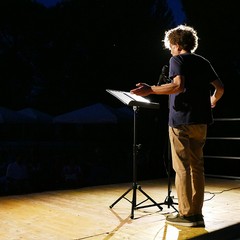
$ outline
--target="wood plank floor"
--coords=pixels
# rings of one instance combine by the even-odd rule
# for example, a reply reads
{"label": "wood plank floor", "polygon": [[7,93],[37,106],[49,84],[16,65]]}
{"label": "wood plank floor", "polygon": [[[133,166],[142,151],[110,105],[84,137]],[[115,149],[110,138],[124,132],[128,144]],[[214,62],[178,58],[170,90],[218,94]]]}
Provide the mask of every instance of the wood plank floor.
{"label": "wood plank floor", "polygon": [[[166,214],[174,212],[173,208],[166,205],[162,205],[163,209],[161,212],[156,206],[143,208],[134,211],[134,219],[130,219],[131,208],[132,204],[123,198],[111,208],[109,206],[131,187],[131,183],[81,188],[72,190],[66,190],[10,196],[0,196],[0,240],[79,240],[83,239],[94,240],[113,240],[117,239],[122,240],[126,239],[135,240],[175,240],[190,239],[194,237],[213,232],[227,227],[240,222],[240,181],[236,180],[209,178],[206,181],[204,212],[206,228],[199,228],[177,227],[165,223],[165,218]],[[144,181],[138,183],[147,194],[158,203],[163,203],[167,195],[168,179],[156,179],[158,180]],[[147,198],[137,189],[137,202],[142,206],[146,206],[152,203],[148,201],[141,203]],[[133,191],[131,190],[126,196],[131,200]],[[177,196],[173,185],[171,195]],[[173,201],[177,203],[177,198]]]}

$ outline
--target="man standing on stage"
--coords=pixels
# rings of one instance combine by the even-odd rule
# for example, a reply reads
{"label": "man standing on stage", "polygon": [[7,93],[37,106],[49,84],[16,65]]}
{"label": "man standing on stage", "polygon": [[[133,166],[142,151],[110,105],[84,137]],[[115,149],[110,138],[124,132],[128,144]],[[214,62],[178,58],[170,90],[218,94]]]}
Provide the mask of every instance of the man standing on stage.
{"label": "man standing on stage", "polygon": [[167,216],[166,222],[173,224],[192,227],[195,226],[204,226],[204,221],[202,211],[204,196],[204,188],[205,184],[204,171],[203,148],[206,140],[207,130],[207,126],[213,122],[212,110],[216,105],[217,101],[221,98],[224,92],[224,86],[209,61],[203,57],[194,53],[198,46],[198,38],[197,33],[192,27],[181,25],[170,30],[165,33],[164,43],[165,47],[171,51],[171,57],[169,63],[169,78],[172,82],[156,86],[150,86],[145,83],[139,83],[135,85],[138,87],[130,91],[136,95],[145,96],[152,94],[165,94],[169,95],[169,135],[171,146],[173,168],[176,172],[175,185],[178,197],[179,213],[175,216]]}

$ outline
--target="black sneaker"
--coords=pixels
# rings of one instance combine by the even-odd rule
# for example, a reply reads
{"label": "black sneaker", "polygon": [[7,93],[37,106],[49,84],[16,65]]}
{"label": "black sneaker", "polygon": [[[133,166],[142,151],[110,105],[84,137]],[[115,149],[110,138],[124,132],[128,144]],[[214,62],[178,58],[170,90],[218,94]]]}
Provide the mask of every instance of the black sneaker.
{"label": "black sneaker", "polygon": [[199,214],[194,216],[197,222],[197,226],[200,227],[205,227],[204,219],[202,214]]}
{"label": "black sneaker", "polygon": [[[170,215],[166,217],[166,222],[172,224],[183,226],[189,227],[193,227],[198,226],[198,222],[195,217],[196,216],[181,216],[178,214],[174,216],[172,215]],[[199,217],[199,221],[200,223],[200,219]]]}

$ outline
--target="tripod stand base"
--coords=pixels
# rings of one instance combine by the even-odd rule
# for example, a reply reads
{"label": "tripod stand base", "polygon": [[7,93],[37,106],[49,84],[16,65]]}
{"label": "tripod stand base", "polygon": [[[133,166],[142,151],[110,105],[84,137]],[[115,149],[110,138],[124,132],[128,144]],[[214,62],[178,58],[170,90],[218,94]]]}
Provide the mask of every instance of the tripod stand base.
{"label": "tripod stand base", "polygon": [[[162,204],[159,204],[155,201],[146,193],[142,190],[141,186],[134,182],[132,188],[130,188],[121,196],[111,205],[108,207],[113,208],[115,204],[117,204],[120,200],[124,198],[125,200],[129,201],[132,205],[131,211],[131,215],[130,216],[132,220],[134,217],[134,210],[136,210],[142,208],[157,206],[160,210],[164,209],[160,206]],[[146,198],[146,199],[138,204],[137,203],[137,190],[139,190]],[[132,200],[132,201],[125,197],[130,191],[133,191]],[[154,204],[149,205],[141,206],[139,206],[143,203],[147,201],[148,200],[149,200]]]}
{"label": "tripod stand base", "polygon": [[169,209],[171,206],[177,213],[178,211],[174,206],[174,205],[178,205],[178,203],[173,202],[173,200],[171,196],[167,196],[164,201],[165,202],[158,204],[161,205],[167,205]]}

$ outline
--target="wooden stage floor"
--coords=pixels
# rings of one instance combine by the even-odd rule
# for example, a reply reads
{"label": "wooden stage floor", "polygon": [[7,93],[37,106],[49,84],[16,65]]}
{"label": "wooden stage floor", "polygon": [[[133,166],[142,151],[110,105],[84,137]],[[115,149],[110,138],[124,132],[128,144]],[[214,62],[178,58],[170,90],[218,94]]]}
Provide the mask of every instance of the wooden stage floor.
{"label": "wooden stage floor", "polygon": [[[165,223],[165,218],[166,214],[175,212],[173,208],[166,205],[162,205],[162,211],[156,206],[143,208],[134,210],[134,218],[130,219],[131,208],[132,204],[123,198],[112,208],[108,207],[112,204],[130,188],[131,189],[132,183],[128,183],[100,186],[89,187],[71,190],[62,190],[28,194],[24,195],[4,196],[0,197],[0,240],[80,240],[84,239],[89,240],[123,240],[127,239],[132,240],[176,240],[189,239],[216,231],[222,229],[240,222],[240,180],[208,178],[206,180],[204,211],[206,228],[176,227]],[[167,195],[168,183],[167,179],[156,179],[158,180],[144,181],[138,183],[147,194],[158,203],[163,203]],[[152,203],[148,201],[140,203],[147,198],[137,189],[137,202],[142,206],[146,206]],[[173,185],[171,195],[175,197],[174,200],[177,204],[176,193]],[[132,200],[132,190],[125,196]]]}

